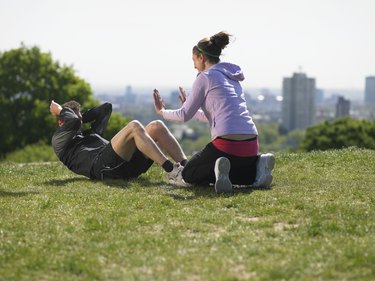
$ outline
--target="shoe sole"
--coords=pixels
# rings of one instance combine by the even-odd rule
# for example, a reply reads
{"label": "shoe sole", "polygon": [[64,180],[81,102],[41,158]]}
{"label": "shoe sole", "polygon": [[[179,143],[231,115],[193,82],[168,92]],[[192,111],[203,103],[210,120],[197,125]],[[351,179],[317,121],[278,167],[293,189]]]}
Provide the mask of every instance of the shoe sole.
{"label": "shoe sole", "polygon": [[215,190],[217,194],[226,193],[232,193],[233,191],[232,184],[229,178],[230,165],[230,161],[226,158],[225,157],[221,157],[216,160],[215,165],[215,170],[214,168],[216,179],[215,186]]}
{"label": "shoe sole", "polygon": [[268,156],[265,160],[265,175],[256,183],[251,186],[261,188],[267,188],[272,184],[273,178],[272,174],[271,173],[274,168],[275,164],[275,157],[271,154],[265,154]]}
{"label": "shoe sole", "polygon": [[275,157],[271,154],[268,155],[270,156],[266,158],[266,170],[269,174],[274,168],[275,164]]}
{"label": "shoe sole", "polygon": [[259,182],[258,184],[254,185],[254,187],[262,188],[266,188],[270,187],[270,184],[271,186],[273,180],[273,176],[269,174],[270,175],[265,175]]}

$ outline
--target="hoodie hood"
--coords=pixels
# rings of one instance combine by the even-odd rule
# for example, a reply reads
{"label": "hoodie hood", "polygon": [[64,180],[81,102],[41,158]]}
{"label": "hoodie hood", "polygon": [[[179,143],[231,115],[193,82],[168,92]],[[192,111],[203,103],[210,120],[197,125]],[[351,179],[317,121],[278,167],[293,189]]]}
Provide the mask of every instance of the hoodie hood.
{"label": "hoodie hood", "polygon": [[218,71],[222,73],[226,76],[232,80],[239,81],[243,81],[244,79],[244,75],[240,67],[237,65],[230,63],[224,62],[222,63],[218,63],[213,66],[212,67],[210,70],[214,70]]}

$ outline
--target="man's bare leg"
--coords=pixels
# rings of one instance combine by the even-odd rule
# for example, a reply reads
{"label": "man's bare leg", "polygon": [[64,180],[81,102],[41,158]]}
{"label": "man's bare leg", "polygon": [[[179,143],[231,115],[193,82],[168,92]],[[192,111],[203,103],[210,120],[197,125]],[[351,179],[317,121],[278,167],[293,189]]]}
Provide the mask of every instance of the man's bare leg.
{"label": "man's bare leg", "polygon": [[161,166],[162,166],[164,162],[168,160],[166,156],[162,152],[156,144],[155,142],[146,131],[142,124],[136,120],[132,121],[115,135],[111,140],[111,143],[114,150],[120,157],[129,162],[131,158],[137,147],[139,151],[140,151],[146,156]]}
{"label": "man's bare leg", "polygon": [[186,156],[183,151],[180,145],[163,122],[159,120],[156,120],[149,123],[145,128],[146,131],[154,141],[158,143],[162,149],[166,151],[172,158],[176,162],[180,162],[186,159]]}

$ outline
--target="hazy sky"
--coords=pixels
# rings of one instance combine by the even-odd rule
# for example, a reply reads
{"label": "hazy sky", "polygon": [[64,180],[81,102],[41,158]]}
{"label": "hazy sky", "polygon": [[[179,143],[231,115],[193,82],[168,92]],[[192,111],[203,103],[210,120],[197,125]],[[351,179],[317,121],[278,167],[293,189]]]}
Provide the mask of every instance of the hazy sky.
{"label": "hazy sky", "polygon": [[36,45],[46,52],[51,52],[53,58],[63,64],[72,65],[78,74],[95,88],[109,86],[159,87],[172,86],[190,87],[196,75],[191,58],[192,47],[202,38],[225,30],[235,35],[235,40],[224,50],[222,60],[240,64],[246,77],[243,86],[248,87],[281,87],[283,77],[289,77],[300,68],[311,77],[315,77],[319,88],[356,88],[363,89],[365,76],[375,75],[375,0],[185,0],[51,0],[0,0],[0,52],[19,47],[22,41],[28,46]]}

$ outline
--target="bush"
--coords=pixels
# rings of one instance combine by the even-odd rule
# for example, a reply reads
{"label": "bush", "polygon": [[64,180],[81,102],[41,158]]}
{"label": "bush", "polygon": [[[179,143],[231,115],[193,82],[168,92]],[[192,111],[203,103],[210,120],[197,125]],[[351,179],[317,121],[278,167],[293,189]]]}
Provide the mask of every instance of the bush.
{"label": "bush", "polygon": [[375,149],[375,122],[364,120],[355,120],[348,117],[342,117],[344,118],[337,119],[332,122],[325,121],[315,126],[311,127],[306,130],[306,134],[301,144],[302,149],[307,151],[318,150],[340,149],[348,147],[354,147],[371,149]]}
{"label": "bush", "polygon": [[34,144],[28,145],[23,148],[19,150],[14,151],[6,155],[5,160],[3,161],[20,163],[39,162],[45,162],[56,161],[58,160],[50,144],[45,143],[40,141],[40,142]]}

